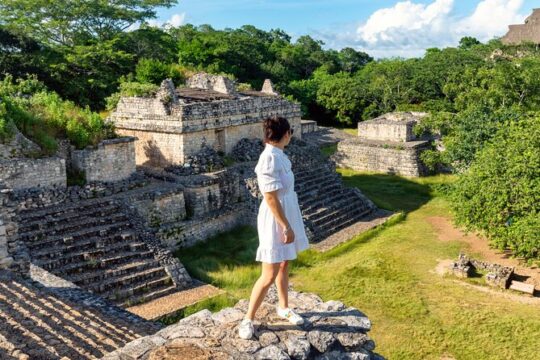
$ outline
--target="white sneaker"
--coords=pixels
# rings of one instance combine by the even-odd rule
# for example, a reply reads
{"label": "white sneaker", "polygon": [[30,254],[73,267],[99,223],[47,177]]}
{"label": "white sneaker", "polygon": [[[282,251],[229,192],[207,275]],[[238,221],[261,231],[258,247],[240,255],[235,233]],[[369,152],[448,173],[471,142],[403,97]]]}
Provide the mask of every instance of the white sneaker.
{"label": "white sneaker", "polygon": [[252,338],[254,333],[254,331],[253,322],[249,319],[243,319],[239,326],[239,337],[246,340]]}
{"label": "white sneaker", "polygon": [[278,306],[277,309],[277,313],[279,317],[286,319],[292,324],[295,325],[301,325],[304,323],[304,319],[290,308],[282,309]]}

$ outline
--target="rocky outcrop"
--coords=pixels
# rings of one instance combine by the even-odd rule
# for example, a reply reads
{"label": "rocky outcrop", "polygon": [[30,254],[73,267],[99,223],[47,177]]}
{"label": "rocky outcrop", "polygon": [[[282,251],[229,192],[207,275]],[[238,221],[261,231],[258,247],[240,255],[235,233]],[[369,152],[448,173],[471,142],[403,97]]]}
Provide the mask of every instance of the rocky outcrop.
{"label": "rocky outcrop", "polygon": [[237,334],[237,328],[247,309],[248,301],[243,299],[232,308],[227,308],[213,314],[208,310],[201,311],[181,320],[176,324],[161,330],[154,335],[138,339],[103,358],[107,360],[122,359],[193,359],[329,359],[384,359],[374,352],[375,344],[367,334],[371,327],[371,322],[365,315],[355,308],[346,306],[338,301],[323,302],[317,295],[290,291],[290,306],[295,308],[307,320],[303,326],[294,326],[276,316],[275,307],[277,299],[275,290],[270,292],[257,314],[255,337],[251,340],[241,340]]}

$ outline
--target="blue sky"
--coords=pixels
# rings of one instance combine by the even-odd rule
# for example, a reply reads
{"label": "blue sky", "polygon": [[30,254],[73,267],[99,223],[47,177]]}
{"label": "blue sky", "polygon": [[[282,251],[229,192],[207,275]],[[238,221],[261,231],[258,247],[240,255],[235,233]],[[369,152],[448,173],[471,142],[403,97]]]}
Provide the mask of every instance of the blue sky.
{"label": "blue sky", "polygon": [[421,55],[426,48],[455,45],[461,36],[468,35],[475,36],[484,41],[504,34],[509,23],[522,22],[534,7],[540,7],[539,0],[338,0],[327,1],[317,0],[295,0],[291,1],[273,0],[181,0],[175,7],[158,11],[158,23],[162,24],[167,22],[178,25],[182,23],[209,24],[218,29],[229,27],[234,28],[247,24],[251,24],[263,29],[282,28],[295,38],[306,33],[324,41],[326,46],[338,49],[347,46],[370,52],[376,57],[399,56],[409,57]]}

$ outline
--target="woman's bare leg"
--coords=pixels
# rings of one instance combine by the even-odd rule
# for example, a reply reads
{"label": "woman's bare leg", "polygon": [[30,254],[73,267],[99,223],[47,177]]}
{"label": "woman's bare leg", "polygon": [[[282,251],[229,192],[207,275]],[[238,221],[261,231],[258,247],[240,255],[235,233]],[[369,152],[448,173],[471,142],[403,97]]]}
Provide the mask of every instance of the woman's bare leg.
{"label": "woman's bare leg", "polygon": [[282,310],[288,307],[288,287],[289,283],[288,268],[288,261],[281,262],[279,267],[279,271],[276,277],[275,282],[277,289],[279,301],[279,306]]}
{"label": "woman's bare leg", "polygon": [[252,320],[255,318],[255,314],[265,297],[269,288],[274,281],[279,271],[280,267],[279,263],[272,264],[268,263],[262,263],[262,271],[261,275],[253,287],[250,299],[248,310],[246,314],[246,318]]}

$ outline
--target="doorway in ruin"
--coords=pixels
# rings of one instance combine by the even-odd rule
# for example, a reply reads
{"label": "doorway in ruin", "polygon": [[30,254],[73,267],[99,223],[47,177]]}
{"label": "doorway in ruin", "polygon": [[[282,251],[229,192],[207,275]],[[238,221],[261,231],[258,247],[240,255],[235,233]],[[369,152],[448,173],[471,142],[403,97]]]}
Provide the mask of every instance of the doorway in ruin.
{"label": "doorway in ruin", "polygon": [[225,129],[216,129],[215,132],[215,143],[214,147],[217,152],[220,152],[225,153],[226,147],[226,136]]}

